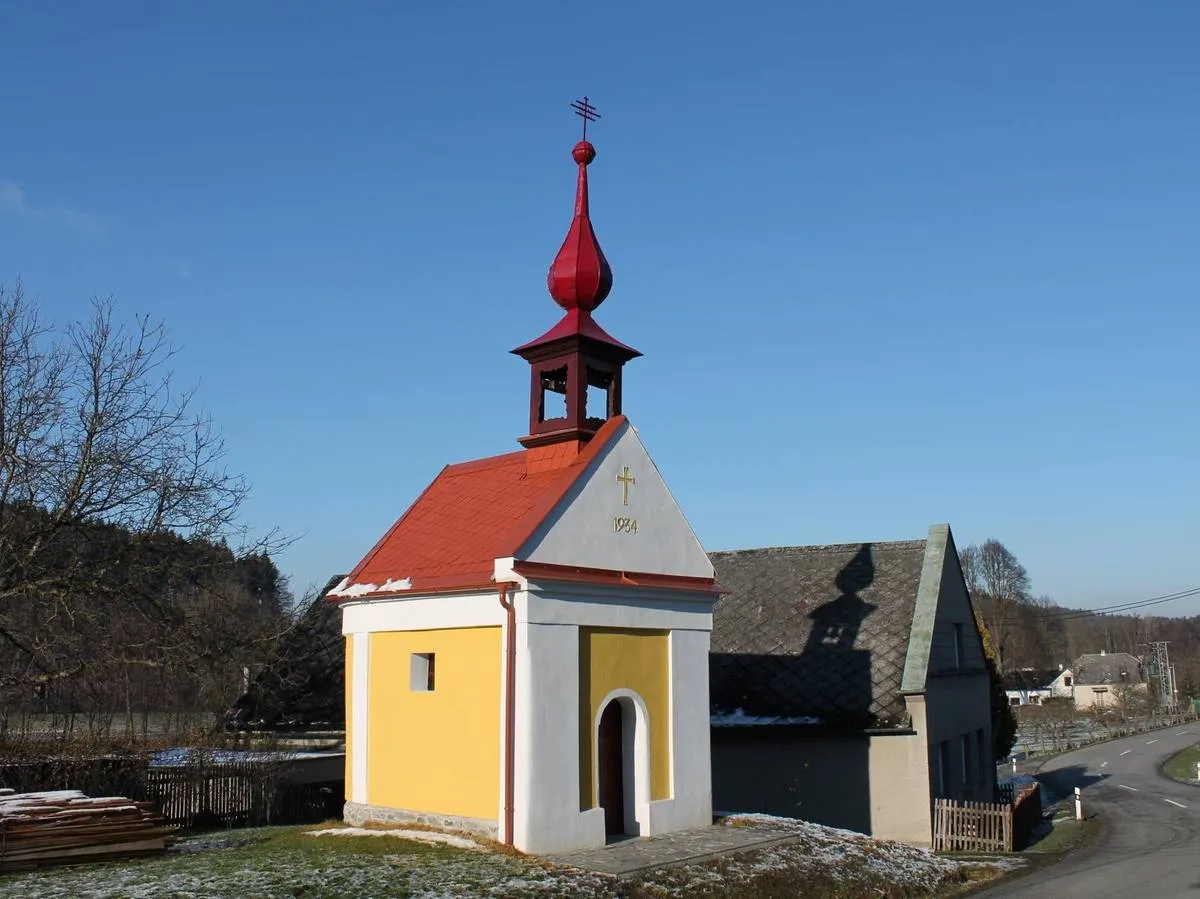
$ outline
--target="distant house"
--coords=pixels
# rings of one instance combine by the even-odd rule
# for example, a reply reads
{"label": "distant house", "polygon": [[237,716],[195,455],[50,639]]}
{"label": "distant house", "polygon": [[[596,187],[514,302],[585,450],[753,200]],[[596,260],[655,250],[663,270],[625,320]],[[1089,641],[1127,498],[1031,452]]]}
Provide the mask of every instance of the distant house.
{"label": "distant house", "polygon": [[1120,707],[1132,696],[1148,697],[1149,687],[1141,660],[1127,652],[1107,653],[1103,650],[1099,653],[1083,654],[1074,662],[1073,669],[1075,673],[1074,700],[1077,709],[1094,709]]}
{"label": "distant house", "polygon": [[1052,698],[1069,698],[1073,696],[1074,675],[1072,669],[1060,667],[1056,670],[1041,670],[1028,668],[1008,673],[1004,678],[1005,693],[1011,706],[1039,705]]}
{"label": "distant house", "polygon": [[753,811],[789,816],[928,846],[932,839],[932,800],[937,797],[992,801],[995,787],[988,676],[980,638],[948,525],[932,526],[927,539],[897,542],[756,549],[710,554],[720,586],[727,591],[714,610],[710,672],[714,809],[726,811]]}

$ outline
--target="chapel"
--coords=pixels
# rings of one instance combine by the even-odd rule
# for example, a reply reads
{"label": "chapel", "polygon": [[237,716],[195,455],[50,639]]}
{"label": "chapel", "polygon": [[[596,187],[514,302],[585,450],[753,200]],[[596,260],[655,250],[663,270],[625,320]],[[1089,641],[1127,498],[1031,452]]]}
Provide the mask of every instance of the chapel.
{"label": "chapel", "polygon": [[585,131],[595,109],[585,100],[576,107],[585,120],[584,138],[570,152],[577,169],[574,214],[546,281],[562,316],[546,332],[513,350],[529,366],[529,417],[515,452],[447,465],[327,597],[340,605],[345,639],[346,821],[413,821],[480,832],[527,853],[549,853],[600,846],[617,836],[667,833],[711,824],[709,653],[716,590],[714,568],[624,410],[623,367],[641,354],[601,328],[594,315],[613,287],[613,273],[594,233],[589,209],[588,174],[597,154]]}

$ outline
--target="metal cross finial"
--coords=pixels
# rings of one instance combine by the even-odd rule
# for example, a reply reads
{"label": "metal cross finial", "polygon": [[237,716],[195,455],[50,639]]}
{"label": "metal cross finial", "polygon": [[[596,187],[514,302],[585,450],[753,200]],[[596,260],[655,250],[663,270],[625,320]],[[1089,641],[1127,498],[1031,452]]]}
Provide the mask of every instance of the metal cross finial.
{"label": "metal cross finial", "polygon": [[576,115],[580,116],[583,120],[583,138],[586,142],[587,122],[595,121],[601,117],[594,106],[591,105],[587,96],[585,96],[580,100],[574,101],[571,105]]}

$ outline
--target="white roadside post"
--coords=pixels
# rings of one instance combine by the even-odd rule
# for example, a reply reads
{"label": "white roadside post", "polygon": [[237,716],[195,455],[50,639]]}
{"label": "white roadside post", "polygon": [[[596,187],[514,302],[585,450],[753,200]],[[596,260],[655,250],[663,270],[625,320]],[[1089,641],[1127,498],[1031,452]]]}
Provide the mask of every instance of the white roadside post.
{"label": "white roadside post", "polygon": [[1196,777],[1197,781],[1200,781],[1200,762],[1197,762],[1196,769]]}
{"label": "white roadside post", "polygon": [[1075,809],[1075,817],[1077,821],[1081,821],[1083,818],[1082,810],[1081,791],[1079,787],[1074,787]]}
{"label": "white roadside post", "polygon": [[[1012,771],[1015,776],[1017,769],[1017,761],[1014,754],[1012,761]],[[1200,763],[1197,763],[1198,772],[1200,772]]]}

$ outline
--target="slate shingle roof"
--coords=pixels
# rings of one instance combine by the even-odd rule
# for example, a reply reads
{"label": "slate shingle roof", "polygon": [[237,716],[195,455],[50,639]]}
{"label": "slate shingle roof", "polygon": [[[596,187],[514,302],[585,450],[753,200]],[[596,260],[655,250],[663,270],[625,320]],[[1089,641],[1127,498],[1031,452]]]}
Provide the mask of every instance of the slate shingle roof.
{"label": "slate shingle roof", "polygon": [[1063,672],[1059,670],[1043,670],[1023,669],[1018,671],[1010,672],[1004,676],[1004,690],[1026,691],[1047,689]]}
{"label": "slate shingle roof", "polygon": [[900,691],[927,541],[770,548],[710,553],[719,585],[729,592],[715,606],[710,661],[710,686],[713,714],[727,714],[741,708],[745,715],[763,717],[813,716],[833,726],[902,726],[908,722]]}
{"label": "slate shingle roof", "polygon": [[1141,663],[1137,658],[1127,653],[1109,653],[1105,654],[1083,654],[1076,661],[1073,669],[1076,685],[1100,685],[1118,683],[1145,683],[1145,677]]}

